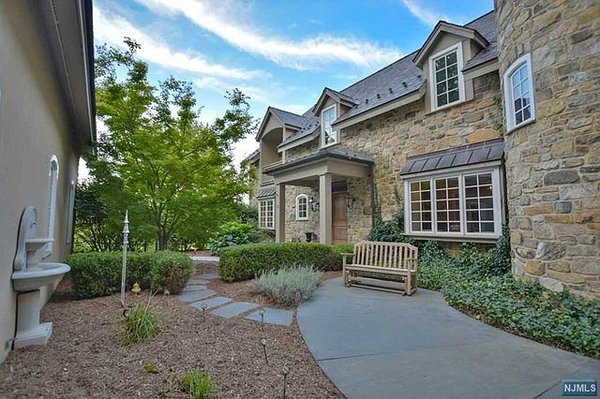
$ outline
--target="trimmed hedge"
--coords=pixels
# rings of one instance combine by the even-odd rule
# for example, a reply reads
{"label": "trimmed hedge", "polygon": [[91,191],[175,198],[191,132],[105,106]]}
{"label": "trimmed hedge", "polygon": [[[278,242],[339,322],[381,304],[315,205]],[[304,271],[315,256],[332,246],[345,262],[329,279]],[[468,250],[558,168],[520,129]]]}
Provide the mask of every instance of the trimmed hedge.
{"label": "trimmed hedge", "polygon": [[[172,294],[180,291],[193,272],[193,262],[188,256],[175,252],[163,251],[159,252],[129,253],[127,259],[127,274],[126,283],[128,290],[137,281],[142,289],[153,287],[167,288]],[[80,298],[90,298],[109,295],[120,290],[121,279],[122,253],[118,252],[108,252],[102,253],[95,252],[91,253],[79,253],[70,255],[66,261],[71,267],[70,273],[74,294]]]}
{"label": "trimmed hedge", "polygon": [[313,266],[317,270],[323,271],[342,270],[342,252],[352,252],[352,245],[325,245],[317,243],[273,243],[269,242],[236,246],[223,249],[221,253],[219,272],[222,280],[229,282],[252,279],[269,270],[277,270],[287,266],[291,266],[296,264]]}

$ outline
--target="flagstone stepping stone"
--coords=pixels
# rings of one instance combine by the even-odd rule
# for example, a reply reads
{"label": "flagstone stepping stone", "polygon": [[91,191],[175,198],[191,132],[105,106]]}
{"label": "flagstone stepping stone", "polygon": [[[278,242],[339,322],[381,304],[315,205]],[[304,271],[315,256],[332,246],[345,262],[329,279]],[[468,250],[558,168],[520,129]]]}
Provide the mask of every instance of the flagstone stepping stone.
{"label": "flagstone stepping stone", "polygon": [[211,313],[218,316],[226,318],[231,318],[251,310],[260,306],[256,303],[240,302],[233,302],[233,303],[223,306],[217,309],[212,311]]}
{"label": "flagstone stepping stone", "polygon": [[191,291],[183,292],[178,295],[178,300],[184,302],[196,302],[207,298],[212,296],[216,294],[216,292],[210,289],[206,288],[201,290],[195,291]]}
{"label": "flagstone stepping stone", "polygon": [[184,293],[196,291],[206,290],[207,289],[206,285],[188,285],[180,292]]}
{"label": "flagstone stepping stone", "polygon": [[187,285],[205,285],[209,283],[209,281],[208,280],[197,278],[199,279],[192,279],[188,281]]}
{"label": "flagstone stepping stone", "polygon": [[202,305],[206,304],[206,309],[210,309],[218,307],[228,303],[232,302],[232,299],[228,297],[218,296],[216,297],[215,297],[200,301],[192,303],[191,306],[200,310],[202,310]]}
{"label": "flagstone stepping stone", "polygon": [[[293,317],[293,311],[289,310],[266,307],[265,306],[264,321],[267,324],[273,324],[278,325],[287,326],[291,325]],[[245,317],[246,319],[261,322],[261,317],[259,311],[251,313]]]}
{"label": "flagstone stepping stone", "polygon": [[211,272],[209,273],[205,273],[201,275],[201,278],[207,280],[212,280],[217,279],[219,278],[218,273]]}

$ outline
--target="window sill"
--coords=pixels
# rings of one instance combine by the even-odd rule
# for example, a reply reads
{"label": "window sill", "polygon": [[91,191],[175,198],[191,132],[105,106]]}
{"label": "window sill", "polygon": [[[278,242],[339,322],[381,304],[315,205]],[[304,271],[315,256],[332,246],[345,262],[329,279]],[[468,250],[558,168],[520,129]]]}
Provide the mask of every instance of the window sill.
{"label": "window sill", "polygon": [[340,144],[340,143],[338,140],[337,142],[328,144],[327,145],[323,145],[319,148],[322,149],[329,148]]}
{"label": "window sill", "polygon": [[509,129],[507,129],[507,134],[509,134],[514,132],[524,127],[528,126],[536,122],[535,118],[534,118],[525,122],[513,127]]}
{"label": "window sill", "polygon": [[450,109],[454,107],[459,106],[474,100],[475,99],[465,99],[446,105],[442,107],[438,107],[432,110],[431,110],[425,114],[427,116],[443,111]]}
{"label": "window sill", "polygon": [[438,241],[459,242],[466,242],[489,243],[494,243],[499,239],[500,235],[444,235],[428,234],[406,233],[407,236],[413,238],[417,239]]}

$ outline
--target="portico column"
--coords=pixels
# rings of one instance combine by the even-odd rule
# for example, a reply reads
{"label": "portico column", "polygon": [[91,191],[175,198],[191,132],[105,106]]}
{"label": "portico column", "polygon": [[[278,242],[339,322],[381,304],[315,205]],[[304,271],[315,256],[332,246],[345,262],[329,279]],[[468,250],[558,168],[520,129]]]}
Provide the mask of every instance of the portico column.
{"label": "portico column", "polygon": [[319,176],[319,201],[320,219],[319,221],[320,225],[319,230],[320,242],[323,244],[331,244],[333,240],[332,239],[332,175],[327,173]]}
{"label": "portico column", "polygon": [[277,184],[276,187],[274,216],[275,216],[275,234],[276,242],[281,243],[285,242],[285,211],[286,207],[285,203],[285,184]]}

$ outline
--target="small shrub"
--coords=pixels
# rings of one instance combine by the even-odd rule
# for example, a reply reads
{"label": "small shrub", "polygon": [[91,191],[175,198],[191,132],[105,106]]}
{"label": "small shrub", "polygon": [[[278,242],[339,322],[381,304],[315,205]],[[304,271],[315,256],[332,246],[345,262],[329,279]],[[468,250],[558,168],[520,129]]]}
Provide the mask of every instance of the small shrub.
{"label": "small shrub", "polygon": [[307,300],[312,297],[320,282],[320,277],[321,273],[317,271],[312,267],[288,267],[275,271],[267,271],[263,273],[257,278],[248,284],[251,291],[256,292],[263,293],[276,302],[286,305],[298,304]]}
{"label": "small shrub", "polygon": [[200,370],[192,370],[188,372],[181,378],[180,383],[181,389],[188,394],[188,397],[194,399],[202,399],[206,397],[213,392],[213,387],[212,382],[209,375],[204,372]]}
{"label": "small shrub", "polygon": [[[75,295],[80,298],[91,298],[109,295],[120,290],[122,259],[122,252],[108,252],[106,253],[83,253],[73,254],[68,257],[66,262],[71,266],[70,274]],[[193,271],[193,263],[186,255],[174,252],[160,252],[132,252],[127,254],[127,265],[126,288],[130,289],[134,282],[138,282],[142,289],[150,288],[154,280],[154,286],[173,281],[177,277],[184,281],[176,284],[170,282],[169,286],[182,286],[190,276],[184,271],[188,270]],[[175,269],[170,269],[169,265]]]}
{"label": "small shrub", "polygon": [[173,294],[178,293],[184,288],[186,283],[192,275],[194,268],[193,261],[188,257],[179,253],[164,251],[156,254],[153,258],[153,264],[150,273],[151,289],[157,291],[162,291],[167,290]]}
{"label": "small shrub", "polygon": [[159,327],[158,318],[154,310],[150,306],[150,297],[145,307],[142,307],[136,304],[128,311],[124,324],[124,330],[122,336],[122,342],[126,345],[128,345],[144,341],[154,338],[159,333]]}
{"label": "small shrub", "polygon": [[351,246],[330,246],[317,243],[267,243],[250,244],[227,248],[222,251],[219,272],[221,278],[227,282],[246,280],[254,278],[269,270],[276,270],[292,264],[307,264],[312,265],[318,270],[322,271],[341,270],[342,266],[341,252],[352,252]]}
{"label": "small shrub", "polygon": [[261,238],[261,233],[253,224],[237,222],[229,222],[224,224],[223,224],[213,238],[208,242],[208,249],[215,254],[219,254],[222,249],[227,247],[252,243],[258,242]]}

